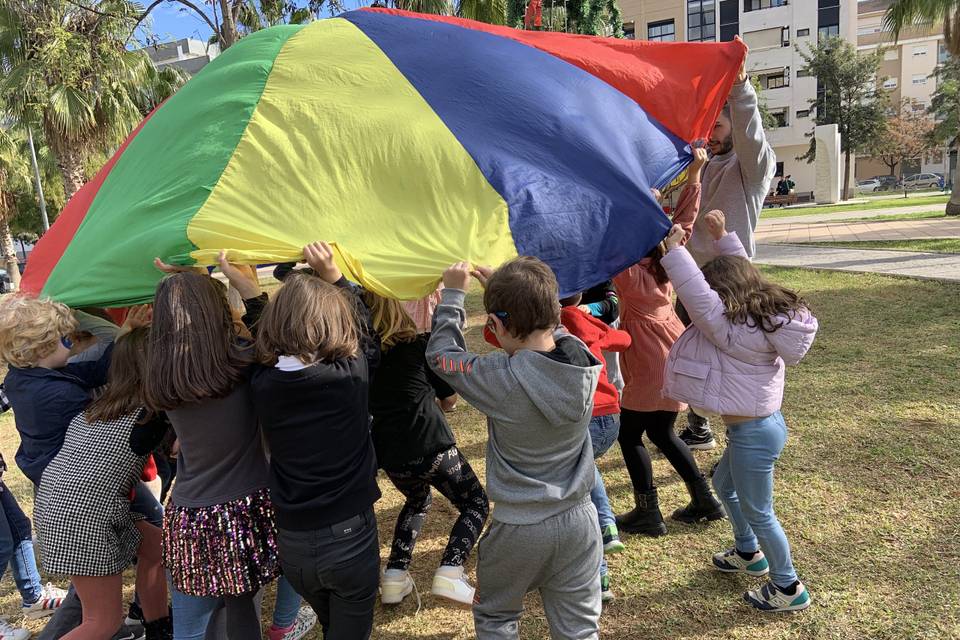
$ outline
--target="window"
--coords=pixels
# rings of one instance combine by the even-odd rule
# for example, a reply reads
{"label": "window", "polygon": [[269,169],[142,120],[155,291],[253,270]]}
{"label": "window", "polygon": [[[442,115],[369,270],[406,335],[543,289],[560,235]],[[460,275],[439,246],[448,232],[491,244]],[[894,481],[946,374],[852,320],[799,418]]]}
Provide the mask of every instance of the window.
{"label": "window", "polygon": [[719,40],[725,42],[732,41],[739,32],[739,0],[719,0]]}
{"label": "window", "polygon": [[801,37],[805,37],[810,35],[810,31],[809,27],[804,29],[798,29],[796,34],[798,38]]}
{"label": "window", "polygon": [[788,5],[788,0],[744,0],[744,11],[746,12],[769,8],[773,7],[784,6]]}
{"label": "window", "polygon": [[883,60],[898,60],[898,51],[895,47],[891,49],[884,50],[884,55]]}
{"label": "window", "polygon": [[716,36],[716,12],[715,0],[687,0],[687,15],[688,35],[687,40],[692,42],[703,41],[714,41]]}
{"label": "window", "polygon": [[898,85],[898,80],[894,76],[889,78],[885,79],[882,85],[883,89],[890,90],[895,89]]}
{"label": "window", "polygon": [[928,47],[924,45],[919,46],[913,46],[913,56],[923,56],[927,55],[927,51]]}
{"label": "window", "polygon": [[775,128],[783,128],[788,126],[788,112],[786,108],[779,108],[781,109],[771,110],[770,114],[776,122]]}
{"label": "window", "polygon": [[653,41],[671,42],[675,40],[675,32],[674,19],[662,21],[647,24],[647,39]]}
{"label": "window", "polygon": [[762,49],[776,47],[782,46],[782,27],[776,27],[760,30],[752,31],[741,34],[744,41],[751,50]]}
{"label": "window", "polygon": [[801,118],[808,118],[810,114],[810,110],[797,110],[796,112],[796,116],[798,119]]}
{"label": "window", "polygon": [[818,27],[818,37],[821,41],[826,38],[831,37],[839,36],[839,25],[835,24]]}
{"label": "window", "polygon": [[785,168],[783,161],[777,161],[776,166],[775,177],[783,177]]}
{"label": "window", "polygon": [[797,70],[797,75],[796,73],[797,78],[810,77],[811,75],[808,69],[806,68],[802,68]]}
{"label": "window", "polygon": [[912,85],[922,85],[926,84],[927,80],[927,76],[924,74],[914,74],[912,77]]}
{"label": "window", "polygon": [[790,42],[790,30],[789,25],[781,28],[781,46],[785,47],[789,46]]}
{"label": "window", "polygon": [[632,23],[628,23],[623,25],[624,38],[629,39],[635,39],[635,25]]}
{"label": "window", "polygon": [[943,64],[947,62],[949,57],[949,54],[945,46],[945,42],[941,40],[938,43],[938,63]]}
{"label": "window", "polygon": [[770,73],[757,74],[758,81],[762,89],[775,89],[789,86],[790,71],[788,66],[781,71]]}

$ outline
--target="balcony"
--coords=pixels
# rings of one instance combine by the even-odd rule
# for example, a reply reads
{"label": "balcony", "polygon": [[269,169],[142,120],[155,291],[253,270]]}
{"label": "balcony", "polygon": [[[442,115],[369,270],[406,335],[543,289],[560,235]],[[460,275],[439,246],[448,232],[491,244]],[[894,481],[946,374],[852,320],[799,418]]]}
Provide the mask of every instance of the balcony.
{"label": "balcony", "polygon": [[[900,42],[916,39],[927,38],[937,36],[943,33],[942,25],[937,24],[935,25],[928,25],[912,26],[902,30],[899,39]],[[888,44],[893,44],[894,40],[891,32],[887,31],[881,31],[874,33],[866,34],[858,36],[857,41],[858,46],[872,46]]]}

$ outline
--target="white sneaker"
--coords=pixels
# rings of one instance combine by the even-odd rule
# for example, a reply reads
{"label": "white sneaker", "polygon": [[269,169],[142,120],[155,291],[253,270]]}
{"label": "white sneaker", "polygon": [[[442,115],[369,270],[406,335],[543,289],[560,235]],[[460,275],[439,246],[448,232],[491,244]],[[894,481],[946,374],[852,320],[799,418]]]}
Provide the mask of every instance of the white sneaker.
{"label": "white sneaker", "polygon": [[454,578],[441,574],[441,571],[453,569],[453,567],[441,567],[435,574],[431,591],[436,596],[443,597],[464,605],[472,606],[474,602],[475,588],[469,584],[461,566],[459,568],[459,577]]}
{"label": "white sneaker", "polygon": [[386,569],[383,573],[380,584],[381,596],[381,602],[384,604],[399,604],[408,595],[414,590],[414,582],[408,571],[393,569]]}
{"label": "white sneaker", "polygon": [[8,622],[8,618],[5,616],[0,616],[0,640],[28,640],[31,636],[31,632],[23,628],[15,627]]}
{"label": "white sneaker", "polygon": [[48,582],[43,588],[40,596],[36,602],[30,605],[23,605],[22,610],[23,614],[27,620],[36,620],[53,614],[63,604],[68,592],[55,586]]}
{"label": "white sneaker", "polygon": [[317,623],[318,619],[316,614],[310,606],[302,606],[299,611],[292,629],[283,636],[283,640],[300,640],[305,637],[308,633]]}

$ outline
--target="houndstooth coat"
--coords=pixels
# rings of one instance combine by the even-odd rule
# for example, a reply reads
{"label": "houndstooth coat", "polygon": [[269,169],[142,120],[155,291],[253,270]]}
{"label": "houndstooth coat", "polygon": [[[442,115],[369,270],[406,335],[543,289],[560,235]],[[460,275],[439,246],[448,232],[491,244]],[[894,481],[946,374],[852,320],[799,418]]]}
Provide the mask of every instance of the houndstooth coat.
{"label": "houndstooth coat", "polygon": [[143,412],[139,410],[113,421],[88,423],[82,412],[71,421],[61,450],[44,470],[34,507],[34,524],[37,531],[43,567],[49,573],[75,576],[104,576],[122,573],[136,555],[141,537],[134,521],[144,517],[130,512],[130,494],[141,475],[147,457],[132,453],[129,443],[130,435]]}

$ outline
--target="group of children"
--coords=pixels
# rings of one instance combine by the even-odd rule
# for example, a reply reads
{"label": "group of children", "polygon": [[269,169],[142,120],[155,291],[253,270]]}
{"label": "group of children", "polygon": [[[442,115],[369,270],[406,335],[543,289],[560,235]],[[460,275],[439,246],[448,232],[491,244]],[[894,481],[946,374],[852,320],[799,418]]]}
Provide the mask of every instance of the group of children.
{"label": "group of children", "polygon": [[[604,555],[624,550],[620,532],[659,536],[666,532],[644,433],[684,480],[691,500],[671,513],[681,523],[730,519],[735,545],[711,558],[716,570],[771,579],[743,597],[761,611],[797,611],[811,602],[791,563],[790,546],[773,510],[773,472],[788,435],[780,410],[786,365],[798,362],[813,343],[818,323],[800,296],[765,279],[748,259],[753,240],[729,232],[721,210],[698,217],[706,152],[697,148],[667,236],[651,253],[606,284],[562,298],[550,266],[533,257],[520,257],[494,269],[458,262],[441,274],[443,288],[419,303],[402,303],[365,290],[343,277],[329,244],[304,246],[305,270],[283,265],[274,272],[283,285],[271,297],[262,292],[255,269],[219,259],[226,283],[201,270],[154,263],[163,273],[152,307],[133,308],[121,327],[50,301],[11,296],[0,299],[0,357],[10,366],[4,384],[22,440],[15,462],[36,488],[34,519],[45,571],[70,577],[70,592],[39,584],[28,521],[0,483],[0,563],[11,562],[28,617],[82,605],[82,621],[62,637],[75,640],[125,639],[122,572],[136,560],[136,610],[148,640],[260,639],[260,590],[280,579],[271,640],[297,640],[317,619],[327,640],[369,638],[378,592],[383,605],[398,604],[417,589],[409,570],[435,488],[459,511],[432,582],[432,594],[472,609],[478,639],[517,638],[525,593],[540,592],[552,638],[598,638],[602,602],[614,599]],[[693,416],[719,415],[727,429],[727,446],[709,481],[674,428],[677,415],[689,407]],[[458,445],[445,417],[461,397],[487,417],[486,479],[482,483]],[[634,509],[615,516],[596,461],[618,440],[633,488]],[[378,468],[404,497],[385,568],[381,569],[375,502],[379,499]],[[464,302],[472,278],[482,284],[486,339],[500,349],[481,356],[467,349]],[[721,141],[713,151],[716,162],[713,199],[765,173],[737,165],[733,142]],[[161,451],[176,459],[176,478],[164,509],[140,478],[146,464]],[[730,100],[751,115],[756,107],[742,77]],[[30,634],[2,622],[0,639],[22,640]],[[477,588],[463,569],[477,545]],[[696,224],[695,257],[684,247]]]}

